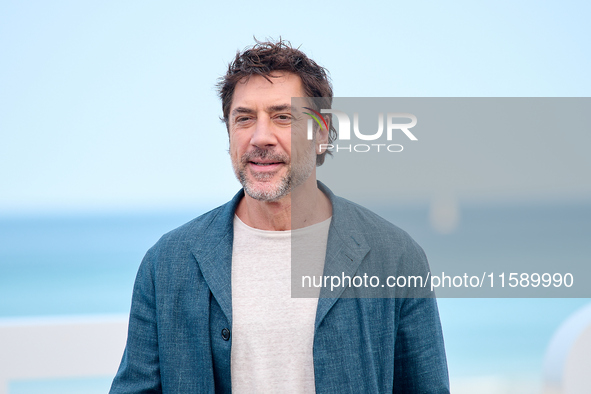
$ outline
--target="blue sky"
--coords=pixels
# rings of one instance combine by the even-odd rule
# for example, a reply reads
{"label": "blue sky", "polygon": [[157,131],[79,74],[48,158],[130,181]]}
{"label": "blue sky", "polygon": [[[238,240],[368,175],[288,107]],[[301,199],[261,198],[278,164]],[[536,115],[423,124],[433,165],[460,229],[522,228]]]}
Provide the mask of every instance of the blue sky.
{"label": "blue sky", "polygon": [[[267,2],[194,2],[116,1],[92,2],[65,1],[2,1],[0,11],[0,214],[57,211],[176,209],[197,206],[217,206],[231,197],[239,187],[233,176],[227,150],[227,133],[218,118],[221,112],[214,85],[237,50],[253,43],[253,36],[288,39],[331,72],[336,96],[349,97],[431,96],[504,97],[586,97],[591,90],[591,57],[589,45],[591,4],[579,1],[389,2],[287,3]],[[589,140],[587,133],[570,133],[562,139],[558,154],[565,158],[565,173],[573,165],[569,158],[577,155],[578,171],[570,182],[561,185],[559,198],[591,198],[591,190],[581,175],[591,171],[591,163],[582,150]],[[466,157],[446,158],[465,166]],[[548,193],[534,188],[531,193]]]}

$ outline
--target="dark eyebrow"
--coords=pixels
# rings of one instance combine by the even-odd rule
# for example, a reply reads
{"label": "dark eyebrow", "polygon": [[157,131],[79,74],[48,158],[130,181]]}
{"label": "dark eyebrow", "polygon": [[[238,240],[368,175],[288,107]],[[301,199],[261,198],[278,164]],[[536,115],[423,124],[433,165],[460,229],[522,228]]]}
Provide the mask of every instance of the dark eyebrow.
{"label": "dark eyebrow", "polygon": [[[287,111],[291,113],[297,113],[296,108],[288,104],[282,104],[270,106],[266,108],[266,112],[270,113],[283,112]],[[254,114],[256,111],[250,108],[244,107],[236,107],[231,113],[231,117],[239,114]]]}
{"label": "dark eyebrow", "polygon": [[271,106],[266,109],[268,113],[269,112],[285,112],[283,111],[295,112],[294,110],[295,108],[290,105],[286,104],[281,104],[283,105],[277,105]]}
{"label": "dark eyebrow", "polygon": [[232,115],[241,114],[252,114],[256,112],[252,109],[251,109],[244,107],[237,107],[232,111]]}

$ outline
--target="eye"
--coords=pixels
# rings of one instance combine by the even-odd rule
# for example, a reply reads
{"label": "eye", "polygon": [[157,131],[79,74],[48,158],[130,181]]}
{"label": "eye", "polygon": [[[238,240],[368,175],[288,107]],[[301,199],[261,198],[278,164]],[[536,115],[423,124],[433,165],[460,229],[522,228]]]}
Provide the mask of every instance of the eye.
{"label": "eye", "polygon": [[292,118],[291,114],[279,114],[274,117],[275,122],[281,125],[290,125],[292,122]]}
{"label": "eye", "polygon": [[247,124],[253,120],[253,117],[251,116],[242,115],[244,116],[239,116],[234,119],[234,123],[238,125],[243,126]]}

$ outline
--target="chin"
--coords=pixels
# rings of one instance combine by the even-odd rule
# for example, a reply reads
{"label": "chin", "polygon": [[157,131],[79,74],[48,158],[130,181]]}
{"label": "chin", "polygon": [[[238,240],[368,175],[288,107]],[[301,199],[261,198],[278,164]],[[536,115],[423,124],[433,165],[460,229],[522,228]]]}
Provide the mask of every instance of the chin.
{"label": "chin", "polygon": [[282,181],[274,184],[262,184],[254,185],[251,183],[247,183],[243,185],[246,194],[252,198],[259,201],[274,202],[278,201],[289,194],[290,188],[289,181],[286,182]]}

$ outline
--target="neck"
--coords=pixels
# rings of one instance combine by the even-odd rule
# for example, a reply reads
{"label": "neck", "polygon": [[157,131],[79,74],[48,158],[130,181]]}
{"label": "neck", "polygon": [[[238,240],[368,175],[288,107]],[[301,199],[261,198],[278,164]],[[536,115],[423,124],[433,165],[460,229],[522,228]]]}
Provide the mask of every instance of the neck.
{"label": "neck", "polygon": [[332,215],[332,207],[329,199],[317,187],[315,177],[311,176],[308,180],[296,188],[288,195],[277,201],[269,202],[256,200],[247,195],[240,201],[236,210],[236,214],[245,224],[258,229],[274,231],[284,231],[306,227],[324,221]]}

